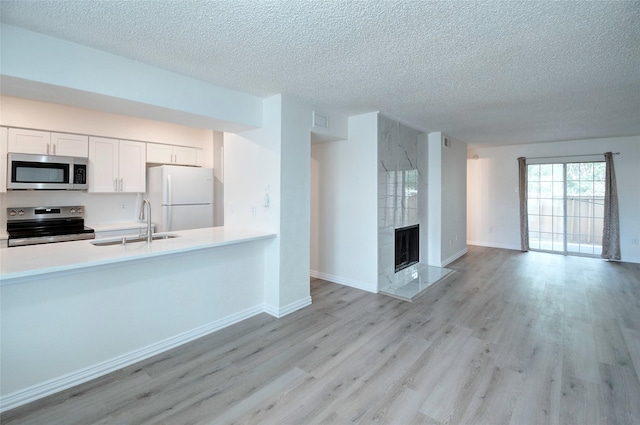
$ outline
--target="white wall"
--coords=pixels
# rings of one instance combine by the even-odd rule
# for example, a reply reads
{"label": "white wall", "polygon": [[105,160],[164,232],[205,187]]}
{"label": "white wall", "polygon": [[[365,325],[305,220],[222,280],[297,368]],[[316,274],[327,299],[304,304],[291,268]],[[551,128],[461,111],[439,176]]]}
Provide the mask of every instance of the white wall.
{"label": "white wall", "polygon": [[[476,149],[471,152],[467,161],[468,177],[468,244],[520,250],[519,229],[519,214],[517,160],[520,156],[529,157],[598,154],[610,151],[622,153],[614,157],[620,213],[621,251],[623,261],[640,263],[640,246],[632,241],[640,239],[640,160],[640,136],[630,137],[568,141]],[[585,160],[598,160],[604,157],[590,157]],[[478,155],[478,159],[473,158],[473,154]]]}
{"label": "white wall", "polygon": [[16,127],[99,136],[114,138],[203,148],[208,147],[212,144],[213,130],[185,126],[162,121],[152,120],[45,102],[7,96],[1,96],[0,101],[0,125],[12,127]]}
{"label": "white wall", "polygon": [[[270,243],[267,252],[265,287],[265,307],[270,314],[280,316],[309,302],[309,247],[308,243],[309,227],[309,157],[310,119],[299,116],[295,108],[299,108],[311,118],[310,110],[277,95],[264,100],[262,128],[234,134],[225,133],[224,146],[225,190],[225,226],[248,227],[277,233],[278,237]],[[265,208],[265,194],[269,199],[269,205]]]}
{"label": "white wall", "polygon": [[378,282],[377,249],[377,153],[378,146],[377,129],[377,112],[349,117],[348,140],[313,144],[311,148],[311,168],[312,172],[311,187],[311,275],[339,283],[377,293]]}
{"label": "white wall", "polygon": [[309,275],[310,261],[310,143],[312,120],[312,108],[284,97],[282,101],[281,165],[280,230],[281,245],[280,262],[280,296],[277,304],[282,309],[294,305],[301,300],[309,299],[310,295]]}
{"label": "white wall", "polygon": [[467,144],[446,136],[450,142],[450,147],[442,147],[443,133],[429,133],[428,140],[428,158],[429,168],[428,173],[429,197],[428,201],[429,205],[428,230],[429,250],[428,255],[429,265],[443,267],[466,253],[467,226],[466,222],[467,204],[466,190],[467,174],[466,168]]}

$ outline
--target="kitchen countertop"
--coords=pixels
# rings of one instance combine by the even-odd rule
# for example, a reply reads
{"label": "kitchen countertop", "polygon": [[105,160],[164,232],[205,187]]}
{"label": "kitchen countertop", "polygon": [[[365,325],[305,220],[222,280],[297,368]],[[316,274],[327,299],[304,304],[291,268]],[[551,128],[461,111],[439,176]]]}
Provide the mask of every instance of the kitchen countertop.
{"label": "kitchen countertop", "polygon": [[68,271],[159,256],[183,253],[196,250],[218,247],[276,237],[275,233],[251,230],[240,228],[212,227],[208,228],[162,233],[180,236],[175,238],[163,240],[154,240],[150,245],[145,242],[130,243],[126,245],[96,246],[88,240],[7,248],[0,251],[0,286],[20,282],[24,278],[56,272]]}

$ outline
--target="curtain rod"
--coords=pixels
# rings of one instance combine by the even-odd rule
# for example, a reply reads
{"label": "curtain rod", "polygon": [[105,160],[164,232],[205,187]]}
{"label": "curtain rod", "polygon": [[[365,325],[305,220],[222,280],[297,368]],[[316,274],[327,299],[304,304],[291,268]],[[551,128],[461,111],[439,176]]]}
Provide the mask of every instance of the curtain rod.
{"label": "curtain rod", "polygon": [[[593,154],[573,155],[564,155],[556,156],[536,157],[526,157],[525,159],[541,159],[562,158],[580,157],[591,156],[602,156],[605,154],[603,153],[601,154]],[[620,155],[620,152],[614,152],[613,155]]]}

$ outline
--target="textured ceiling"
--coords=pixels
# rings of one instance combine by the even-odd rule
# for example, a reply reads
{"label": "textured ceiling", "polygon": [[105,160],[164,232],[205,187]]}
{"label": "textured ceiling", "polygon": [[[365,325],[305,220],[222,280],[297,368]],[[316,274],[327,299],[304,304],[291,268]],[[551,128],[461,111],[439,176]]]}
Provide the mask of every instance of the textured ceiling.
{"label": "textured ceiling", "polygon": [[261,96],[284,93],[319,108],[349,115],[377,110],[426,131],[441,131],[473,145],[493,145],[632,135],[640,135],[640,1],[593,2],[495,1],[298,1],[1,1],[1,22],[89,46],[227,87]]}

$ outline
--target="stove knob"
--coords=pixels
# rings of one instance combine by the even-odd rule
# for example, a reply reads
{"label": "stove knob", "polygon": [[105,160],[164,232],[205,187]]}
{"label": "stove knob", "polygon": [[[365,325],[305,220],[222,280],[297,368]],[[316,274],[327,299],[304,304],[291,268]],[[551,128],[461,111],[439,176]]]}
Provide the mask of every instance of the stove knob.
{"label": "stove knob", "polygon": [[22,210],[19,210],[18,213],[19,216],[21,216],[25,214],[26,213]]}
{"label": "stove knob", "polygon": [[78,214],[82,214],[82,209],[80,208],[78,208],[77,211]]}
{"label": "stove knob", "polygon": [[71,208],[70,211],[71,214],[74,214],[76,212],[75,208]]}
{"label": "stove knob", "polygon": [[15,214],[17,214],[15,210],[11,210],[9,214],[9,215],[13,217],[17,215]]}

